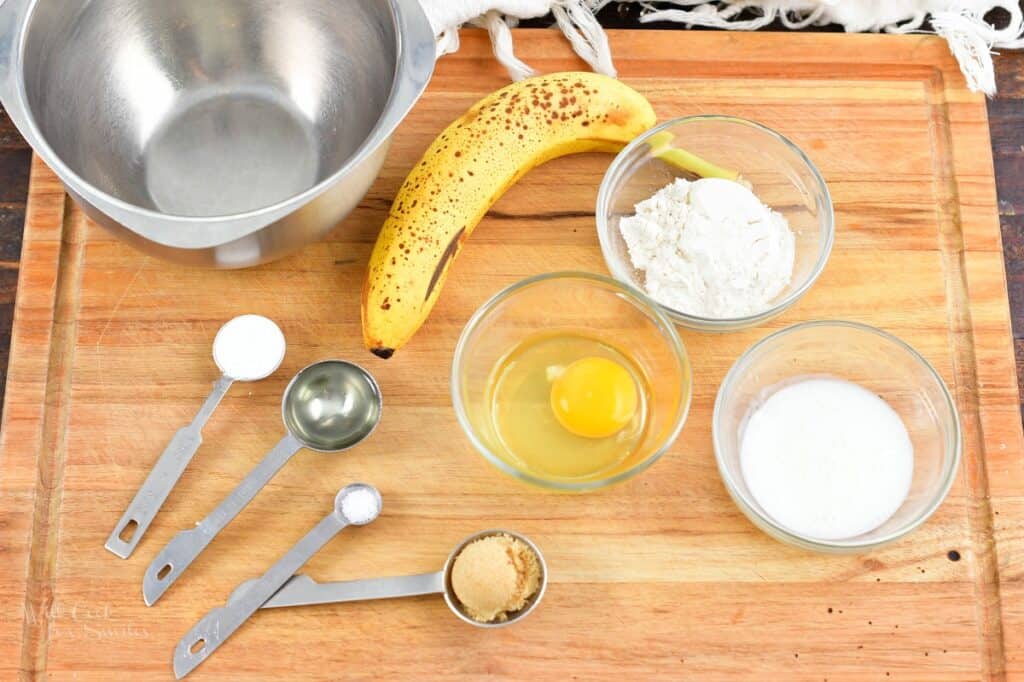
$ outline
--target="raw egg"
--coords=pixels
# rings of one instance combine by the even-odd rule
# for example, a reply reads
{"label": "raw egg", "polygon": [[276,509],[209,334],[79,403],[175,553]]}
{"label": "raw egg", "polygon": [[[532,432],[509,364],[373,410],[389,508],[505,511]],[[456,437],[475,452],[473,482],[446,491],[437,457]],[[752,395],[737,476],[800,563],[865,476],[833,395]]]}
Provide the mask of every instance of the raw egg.
{"label": "raw egg", "polygon": [[577,435],[588,438],[606,438],[622,430],[635,415],[638,405],[638,392],[634,379],[626,368],[611,360],[599,357],[586,357],[572,363],[559,374],[552,384],[550,399],[551,407],[558,421],[564,428]]}

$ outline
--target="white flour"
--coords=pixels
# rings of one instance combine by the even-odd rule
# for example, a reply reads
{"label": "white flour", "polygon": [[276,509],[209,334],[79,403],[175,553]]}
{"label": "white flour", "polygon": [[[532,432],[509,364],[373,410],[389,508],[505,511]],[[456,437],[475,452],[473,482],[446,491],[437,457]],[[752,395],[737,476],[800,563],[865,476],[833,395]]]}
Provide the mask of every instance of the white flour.
{"label": "white flour", "polygon": [[913,446],[904,423],[892,407],[874,393],[850,381],[828,378],[809,378],[779,389],[751,414],[741,435],[740,458],[742,475],[753,497],[776,522],[802,535],[827,540],[852,538],[882,526],[900,507],[910,491],[914,465]]}
{"label": "white flour", "polygon": [[643,289],[657,302],[677,311],[705,318],[735,318],[764,312],[791,281],[795,254],[795,238],[784,217],[766,206],[745,186],[729,180],[709,178],[692,182],[680,178],[635,206],[636,215],[620,219],[619,229],[627,245],[633,266],[644,273]]}

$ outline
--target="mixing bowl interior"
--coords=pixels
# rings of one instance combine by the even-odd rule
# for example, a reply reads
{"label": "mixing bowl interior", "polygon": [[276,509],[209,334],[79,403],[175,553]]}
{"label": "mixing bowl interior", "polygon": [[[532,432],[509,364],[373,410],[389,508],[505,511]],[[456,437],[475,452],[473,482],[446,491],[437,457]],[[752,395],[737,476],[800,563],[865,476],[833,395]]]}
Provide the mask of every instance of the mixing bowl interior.
{"label": "mixing bowl interior", "polygon": [[196,217],[238,214],[269,206],[308,190],[340,169],[367,138],[387,104],[395,69],[397,43],[389,0],[364,0],[355,4],[333,0],[181,0],[151,3],[134,0],[70,0],[37,3],[29,20],[24,46],[25,89],[31,116],[47,144],[78,175],[97,188],[129,204],[173,215]]}

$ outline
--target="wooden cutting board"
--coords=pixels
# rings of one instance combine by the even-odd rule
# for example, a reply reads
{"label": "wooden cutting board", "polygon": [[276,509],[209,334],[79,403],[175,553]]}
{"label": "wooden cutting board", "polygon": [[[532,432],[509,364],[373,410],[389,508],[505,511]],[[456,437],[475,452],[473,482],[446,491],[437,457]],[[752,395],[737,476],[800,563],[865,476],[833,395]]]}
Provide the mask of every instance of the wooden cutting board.
{"label": "wooden cutting board", "polygon": [[[333,540],[305,569],[320,581],[435,571],[460,537],[500,525],[530,535],[546,553],[552,582],[542,606],[523,623],[497,632],[474,629],[454,619],[439,597],[259,613],[193,674],[196,680],[444,679],[488,675],[503,679],[999,680],[1024,672],[1024,475],[1021,428],[985,104],[966,87],[944,43],[927,37],[620,32],[610,36],[621,77],[650,97],[661,118],[713,112],[755,118],[795,139],[824,171],[837,207],[838,235],[831,262],[814,290],[785,316],[762,328],[719,337],[682,332],[696,368],[693,409],[678,444],[652,470],[616,488],[583,496],[550,494],[523,486],[483,462],[461,433],[449,402],[448,373],[454,342],[471,312],[498,289],[528,275],[559,268],[604,271],[591,216],[607,155],[560,159],[530,174],[496,205],[464,252],[430,321],[412,343],[388,362],[373,358],[361,348],[358,305],[365,260],[401,178],[438,131],[478,98],[507,82],[483,35],[469,32],[459,54],[442,59],[428,92],[396,134],[386,168],[358,210],[327,239],[279,263],[235,273],[182,269],[139,254],[88,222],[41,163],[34,165],[0,452],[0,678],[42,676],[54,680],[168,680],[175,641],[241,581],[259,574],[329,510],[336,489],[355,478],[376,483],[386,509],[376,524]],[[875,324],[907,340],[935,364],[956,396],[965,434],[965,458],[950,497],[925,527],[892,546],[861,556],[821,556],[783,546],[755,529],[731,502],[716,472],[710,437],[711,404],[724,373],[742,351],[774,329],[815,318],[845,318]],[[376,373],[387,400],[383,421],[372,439],[344,456],[300,453],[210,547],[158,605],[144,607],[140,587],[144,568],[165,542],[206,514],[283,434],[278,403],[287,380],[303,365],[329,356],[355,359]],[[277,319],[290,343],[283,367],[265,382],[235,386],[205,429],[205,442],[132,559],[123,562],[102,548],[106,537],[174,430],[192,417],[217,375],[209,350],[221,322],[248,311]],[[582,67],[556,32],[536,30],[516,36],[520,55],[544,72]]]}

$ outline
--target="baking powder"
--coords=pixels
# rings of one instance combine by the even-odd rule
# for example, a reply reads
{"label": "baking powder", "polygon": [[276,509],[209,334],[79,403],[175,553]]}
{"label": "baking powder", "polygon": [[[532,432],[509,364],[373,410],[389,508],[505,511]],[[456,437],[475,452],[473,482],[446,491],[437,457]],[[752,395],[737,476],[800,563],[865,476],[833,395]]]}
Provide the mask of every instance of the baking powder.
{"label": "baking powder", "polygon": [[223,325],[214,340],[213,352],[214,360],[224,374],[236,380],[245,381],[255,381],[269,376],[279,367],[284,357],[286,349],[285,338],[279,327],[270,319],[259,315],[248,314],[234,318]]}

